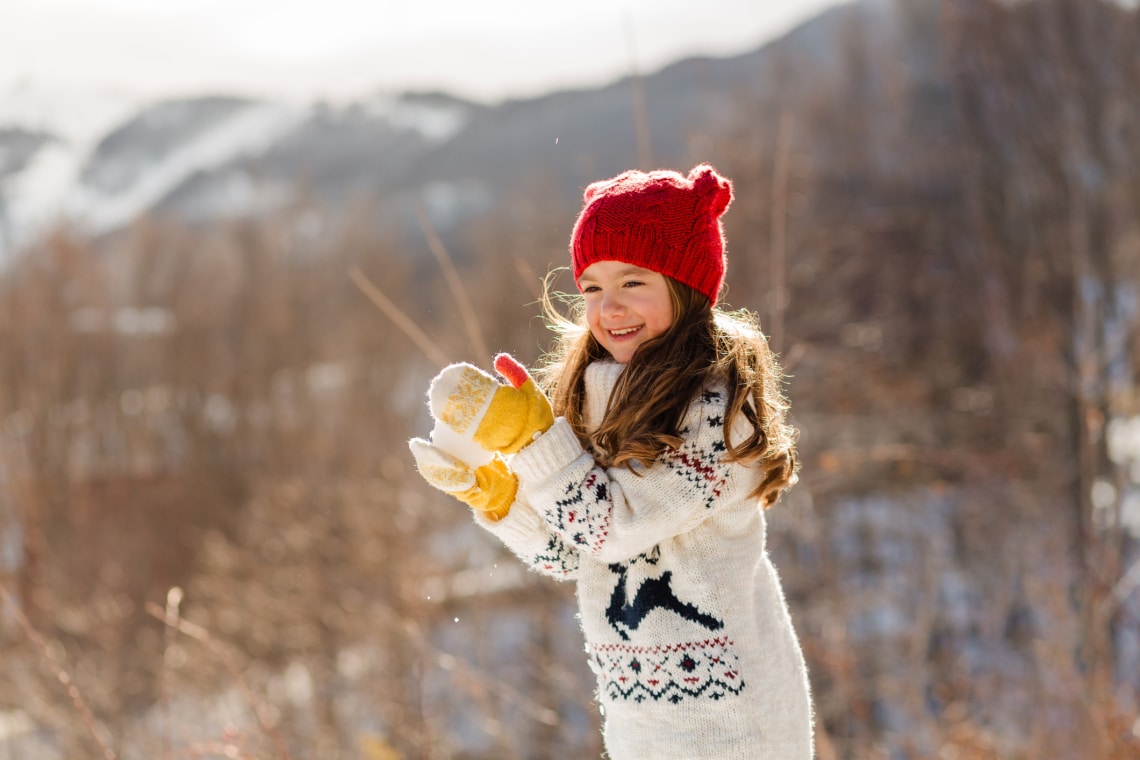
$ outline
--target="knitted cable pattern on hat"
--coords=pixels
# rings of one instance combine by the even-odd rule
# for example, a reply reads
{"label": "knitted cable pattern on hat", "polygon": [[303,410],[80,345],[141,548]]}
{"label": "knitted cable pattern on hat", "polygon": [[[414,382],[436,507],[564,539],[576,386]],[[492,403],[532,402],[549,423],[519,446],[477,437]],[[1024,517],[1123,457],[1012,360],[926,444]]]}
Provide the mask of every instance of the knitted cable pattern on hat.
{"label": "knitted cable pattern on hat", "polygon": [[646,173],[634,170],[587,186],[584,195],[584,205],[572,233],[571,250],[575,280],[589,266],[597,261],[614,260],[643,267],[670,277],[706,295],[715,306],[726,268],[724,235],[720,219],[732,200],[732,183],[708,164],[701,164],[692,169],[687,177],[668,169]]}

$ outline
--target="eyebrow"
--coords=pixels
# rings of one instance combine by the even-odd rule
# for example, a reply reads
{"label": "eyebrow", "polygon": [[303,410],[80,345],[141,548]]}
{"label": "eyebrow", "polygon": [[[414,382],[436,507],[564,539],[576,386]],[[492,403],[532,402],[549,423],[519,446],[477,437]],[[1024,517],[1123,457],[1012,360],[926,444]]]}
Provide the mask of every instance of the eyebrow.
{"label": "eyebrow", "polygon": [[[651,270],[634,265],[630,265],[619,270],[615,274],[615,276],[620,277],[626,276],[630,274],[634,274],[638,275],[652,273],[652,270]],[[579,276],[579,282],[586,281],[595,282],[596,279],[588,275]]]}

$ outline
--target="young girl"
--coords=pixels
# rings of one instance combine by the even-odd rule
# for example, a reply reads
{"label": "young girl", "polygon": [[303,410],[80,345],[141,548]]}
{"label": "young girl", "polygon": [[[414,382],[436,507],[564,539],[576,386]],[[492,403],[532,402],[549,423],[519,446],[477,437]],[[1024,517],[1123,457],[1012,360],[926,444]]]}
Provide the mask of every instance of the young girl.
{"label": "young girl", "polygon": [[578,323],[560,322],[556,348],[540,376],[549,399],[511,357],[499,355],[494,365],[511,384],[504,385],[470,365],[451,365],[434,380],[428,396],[436,423],[431,442],[414,438],[411,447],[426,480],[475,507],[476,519],[538,572],[576,581],[580,615],[605,723],[605,746],[611,760],[736,759],[809,760],[812,756],[812,715],[805,666],[778,580],[765,549],[765,509],[796,481],[795,432],[786,422],[778,369],[753,317],[714,309],[726,269],[721,217],[732,197],[731,183],[703,164],[686,177],[672,171],[632,172],[589,186],[570,243],[574,276],[583,298]]}

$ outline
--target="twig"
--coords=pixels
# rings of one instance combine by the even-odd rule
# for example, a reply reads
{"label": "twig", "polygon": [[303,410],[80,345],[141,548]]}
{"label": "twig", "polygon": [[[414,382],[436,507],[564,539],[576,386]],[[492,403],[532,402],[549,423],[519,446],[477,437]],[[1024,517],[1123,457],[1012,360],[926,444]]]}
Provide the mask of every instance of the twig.
{"label": "twig", "polygon": [[543,297],[542,289],[539,284],[541,280],[527,261],[517,256],[514,260],[517,271],[532,293],[537,301],[541,301]]}
{"label": "twig", "polygon": [[149,601],[146,605],[146,613],[166,624],[173,624],[177,631],[202,643],[217,657],[236,682],[262,730],[274,744],[278,757],[284,760],[291,760],[291,756],[281,736],[275,729],[264,708],[264,704],[233,662],[223,647],[211,637],[206,629],[180,618],[169,622],[168,615],[162,607]]}
{"label": "twig", "polygon": [[424,353],[428,358],[440,368],[444,367],[449,364],[447,358],[425,334],[386,296],[377,288],[357,266],[351,266],[348,271],[349,276],[361,291],[393,321]]}
{"label": "twig", "polygon": [[80,714],[91,736],[100,749],[105,760],[118,760],[118,756],[102,733],[92,712],[69,675],[53,655],[41,634],[37,631],[11,596],[2,582],[0,582],[0,595],[24,632],[39,650],[44,659],[55,673],[56,677],[66,688],[68,695],[76,709]]}
{"label": "twig", "polygon": [[162,748],[164,760],[169,760],[171,748],[171,719],[168,681],[169,673],[169,652],[177,634],[177,626],[183,594],[182,589],[176,586],[168,590],[164,622],[165,629],[160,677],[160,695],[163,717]]}
{"label": "twig", "polygon": [[1140,560],[1137,560],[1119,579],[1114,585],[1111,591],[1101,603],[1102,609],[1101,614],[1106,618],[1110,617],[1128,598],[1133,592],[1140,588]]}
{"label": "twig", "polygon": [[472,346],[477,352],[479,361],[486,361],[491,355],[480,324],[465,288],[463,286],[451,258],[429,219],[422,203],[416,206],[416,216],[429,247],[439,264],[449,288],[461,313]]}
{"label": "twig", "polygon": [[635,41],[634,27],[631,15],[628,11],[625,15],[625,25],[627,48],[629,55],[631,85],[633,89],[634,123],[635,127],[636,148],[639,167],[645,172],[653,169],[650,126],[645,91],[644,80],[639,71]]}
{"label": "twig", "polygon": [[784,339],[784,317],[789,301],[786,279],[787,204],[789,165],[794,117],[787,110],[780,114],[777,142],[776,162],[772,179],[772,194],[770,226],[770,276],[771,280],[769,308],[771,313],[770,341],[775,351],[782,351]]}
{"label": "twig", "polygon": [[470,692],[471,685],[476,684],[481,688],[511,703],[521,712],[536,721],[548,725],[558,725],[558,712],[539,703],[532,697],[521,693],[507,682],[490,671],[481,669],[431,643],[429,636],[421,624],[414,620],[402,618],[392,609],[386,606],[381,608],[394,630],[400,631],[411,643],[430,655],[437,666],[446,671],[455,671],[467,680],[464,685]]}

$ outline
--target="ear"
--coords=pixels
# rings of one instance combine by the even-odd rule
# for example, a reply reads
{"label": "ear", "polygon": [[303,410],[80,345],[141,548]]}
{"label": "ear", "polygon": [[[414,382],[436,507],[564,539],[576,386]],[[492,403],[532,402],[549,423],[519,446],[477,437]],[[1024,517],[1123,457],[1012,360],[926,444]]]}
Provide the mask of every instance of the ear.
{"label": "ear", "polygon": [[732,182],[718,173],[711,165],[704,163],[693,168],[690,172],[688,178],[693,184],[698,200],[697,208],[701,211],[706,211],[716,218],[725,212],[733,197]]}

